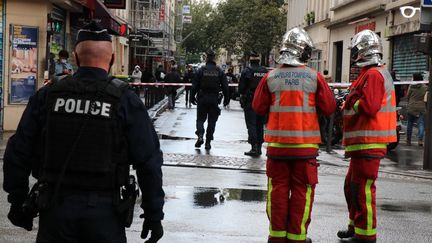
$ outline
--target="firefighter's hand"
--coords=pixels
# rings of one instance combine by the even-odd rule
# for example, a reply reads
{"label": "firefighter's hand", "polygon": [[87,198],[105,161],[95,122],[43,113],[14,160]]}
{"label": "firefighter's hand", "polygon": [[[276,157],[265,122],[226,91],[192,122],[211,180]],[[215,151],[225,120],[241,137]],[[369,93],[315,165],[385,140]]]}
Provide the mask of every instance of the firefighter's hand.
{"label": "firefighter's hand", "polygon": [[360,94],[359,92],[354,90],[355,91],[351,91],[349,95],[347,97],[344,106],[346,110],[352,109],[354,105],[360,98]]}
{"label": "firefighter's hand", "polygon": [[33,227],[33,217],[30,215],[24,213],[22,205],[12,204],[9,212],[7,216],[11,223],[16,226],[26,229],[27,231],[31,231]]}
{"label": "firefighter's hand", "polygon": [[[160,220],[153,221],[146,219],[145,219],[143,223],[143,229],[142,227],[141,237],[142,239],[146,239],[148,236],[150,231],[151,231],[149,239],[144,243],[156,243],[162,238],[164,231],[163,233],[163,228]],[[144,215],[139,216],[142,218],[143,216]]]}

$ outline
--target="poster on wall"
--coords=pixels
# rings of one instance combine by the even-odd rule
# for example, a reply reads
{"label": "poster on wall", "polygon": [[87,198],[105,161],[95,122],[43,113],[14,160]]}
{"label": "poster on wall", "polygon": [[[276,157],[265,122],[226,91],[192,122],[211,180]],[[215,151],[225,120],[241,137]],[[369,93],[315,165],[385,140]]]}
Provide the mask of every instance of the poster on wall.
{"label": "poster on wall", "polygon": [[33,95],[36,89],[37,79],[37,65],[38,43],[38,28],[34,27],[17,25],[11,25],[12,44],[10,54],[11,52],[10,63],[10,97],[9,102],[12,104],[23,104],[27,103],[31,95]]}

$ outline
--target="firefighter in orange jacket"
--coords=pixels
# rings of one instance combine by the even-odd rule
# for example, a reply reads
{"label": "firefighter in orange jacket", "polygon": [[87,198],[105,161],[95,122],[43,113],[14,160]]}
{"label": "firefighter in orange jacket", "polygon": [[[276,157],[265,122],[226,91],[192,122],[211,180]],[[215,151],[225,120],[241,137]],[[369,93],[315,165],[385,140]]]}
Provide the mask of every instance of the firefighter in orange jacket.
{"label": "firefighter in orange jacket", "polygon": [[313,46],[312,40],[304,30],[299,28],[294,28],[286,33],[283,40],[280,59],[278,61],[282,66],[266,74],[260,82],[256,90],[252,105],[255,112],[259,115],[269,115],[264,141],[268,143],[267,152],[267,165],[268,187],[267,212],[270,222],[269,243],[303,242],[313,242],[307,236],[307,230],[310,220],[315,186],[318,182],[317,162],[316,158],[318,154],[318,145],[321,141],[318,117],[318,113],[328,116],[335,111],[335,100],[331,91],[321,74],[305,66],[310,57]]}
{"label": "firefighter in orange jacket", "polygon": [[396,100],[392,78],[389,72],[383,67],[382,56],[382,47],[380,37],[370,30],[364,30],[353,37],[351,44],[351,62],[362,69],[358,78],[351,86],[349,94],[344,105],[344,135],[343,142],[346,147],[346,156],[351,158],[349,169],[345,181],[344,190],[349,212],[348,230],[342,230],[337,233],[339,238],[348,238],[342,242],[376,243],[376,214],[375,183],[378,173],[380,161],[386,154],[386,144],[396,141],[396,119],[395,108]]}

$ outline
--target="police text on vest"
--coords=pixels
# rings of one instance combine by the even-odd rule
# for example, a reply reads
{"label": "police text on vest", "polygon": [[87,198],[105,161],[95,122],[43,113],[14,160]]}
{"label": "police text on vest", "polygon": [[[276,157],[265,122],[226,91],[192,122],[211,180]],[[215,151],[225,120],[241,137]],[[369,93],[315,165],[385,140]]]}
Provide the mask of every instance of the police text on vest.
{"label": "police text on vest", "polygon": [[91,101],[89,100],[76,99],[70,98],[66,99],[62,98],[57,98],[54,109],[55,112],[76,113],[77,114],[89,114],[97,116],[110,117],[111,105],[112,104],[108,103],[98,101],[94,101],[93,109],[91,109]]}

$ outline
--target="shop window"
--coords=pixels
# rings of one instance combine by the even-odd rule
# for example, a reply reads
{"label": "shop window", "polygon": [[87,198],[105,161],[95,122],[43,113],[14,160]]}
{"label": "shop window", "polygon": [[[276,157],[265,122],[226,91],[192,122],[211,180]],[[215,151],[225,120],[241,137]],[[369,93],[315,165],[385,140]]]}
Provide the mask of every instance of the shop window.
{"label": "shop window", "polygon": [[408,80],[412,80],[412,74],[417,73],[421,73],[428,70],[429,63],[428,60],[428,56],[416,51],[416,44],[414,40],[414,35],[406,35],[393,38],[393,50],[392,69],[396,71],[396,77],[400,80],[404,81]]}
{"label": "shop window", "polygon": [[321,61],[322,51],[320,50],[314,50],[312,53],[311,57],[308,63],[308,66],[311,68],[315,69],[317,71],[321,72]]}

